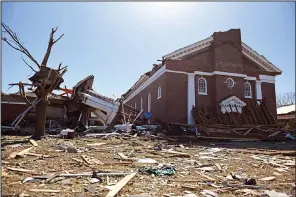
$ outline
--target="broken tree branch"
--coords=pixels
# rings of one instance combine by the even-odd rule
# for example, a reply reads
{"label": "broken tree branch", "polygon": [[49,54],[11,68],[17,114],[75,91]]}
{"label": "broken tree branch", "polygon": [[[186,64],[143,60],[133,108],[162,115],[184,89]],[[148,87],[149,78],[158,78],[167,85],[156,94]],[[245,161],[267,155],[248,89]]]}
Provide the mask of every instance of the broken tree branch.
{"label": "broken tree branch", "polygon": [[5,32],[9,34],[9,35],[12,39],[16,46],[13,46],[10,41],[6,40],[8,39],[4,37],[2,37],[2,40],[6,42],[8,45],[14,49],[19,51],[26,55],[32,61],[40,68],[40,65],[38,63],[29,52],[24,46],[21,42],[16,33],[13,32],[6,24],[2,23],[1,24],[3,28],[4,28]]}
{"label": "broken tree branch", "polygon": [[30,68],[31,68],[31,70],[35,72],[36,74],[37,71],[33,69],[33,67],[31,66],[21,57],[25,64]]}
{"label": "broken tree branch", "polygon": [[55,32],[57,31],[58,27],[55,28],[57,29],[52,28],[52,31],[51,31],[48,45],[47,50],[44,57],[42,62],[41,65],[46,67],[51,51],[53,45],[62,38],[64,34],[63,34],[56,40],[55,41],[53,37]]}

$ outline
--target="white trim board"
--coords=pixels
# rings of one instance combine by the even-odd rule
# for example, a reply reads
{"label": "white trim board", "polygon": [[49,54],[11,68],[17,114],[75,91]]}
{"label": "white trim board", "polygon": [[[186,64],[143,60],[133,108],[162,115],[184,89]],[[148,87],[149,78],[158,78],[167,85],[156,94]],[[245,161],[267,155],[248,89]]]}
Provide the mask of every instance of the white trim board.
{"label": "white trim board", "polygon": [[[166,69],[166,65],[165,65],[156,72],[147,80],[129,95],[123,102],[124,104],[134,97],[136,95],[145,88],[158,78],[163,74],[167,72],[174,73],[190,75],[190,74],[207,76],[220,75],[224,76],[241,77],[245,79],[246,80],[256,80],[256,77],[248,76],[245,74],[231,73],[218,71],[210,72],[204,72],[196,71],[193,73],[189,73],[187,72],[170,70]],[[271,83],[275,83],[275,78],[274,76],[264,75],[259,75],[259,77],[262,82]]]}
{"label": "white trim board", "polygon": [[131,99],[141,91],[149,85],[163,74],[166,72],[166,65],[165,65],[162,67],[157,71],[148,79],[141,85],[132,93],[123,101],[124,104]]}
{"label": "white trim board", "polygon": [[253,56],[255,56],[253,57],[255,58],[251,57],[252,60],[259,62],[259,65],[265,67],[265,69],[267,64],[267,67],[271,67],[266,69],[269,69],[267,70],[272,72],[272,69],[277,72],[281,72],[279,73],[283,72],[277,67],[267,60],[266,58],[259,54],[254,50],[246,44],[243,41],[242,44],[243,52],[249,53],[248,52]]}
{"label": "white trim board", "polygon": [[275,83],[275,77],[274,76],[264,75],[259,75],[260,81],[262,82],[271,83]]}
{"label": "white trim board", "polygon": [[178,59],[183,57],[194,52],[198,51],[211,45],[211,40],[212,42],[213,38],[212,36],[208,38],[195,43],[187,46],[185,47],[170,53],[162,57],[165,59],[169,58],[170,59]]}
{"label": "white trim board", "polygon": [[23,102],[16,102],[10,101],[12,102],[8,101],[1,101],[1,105],[2,103],[5,104],[10,104],[23,105],[27,105],[27,103]]}

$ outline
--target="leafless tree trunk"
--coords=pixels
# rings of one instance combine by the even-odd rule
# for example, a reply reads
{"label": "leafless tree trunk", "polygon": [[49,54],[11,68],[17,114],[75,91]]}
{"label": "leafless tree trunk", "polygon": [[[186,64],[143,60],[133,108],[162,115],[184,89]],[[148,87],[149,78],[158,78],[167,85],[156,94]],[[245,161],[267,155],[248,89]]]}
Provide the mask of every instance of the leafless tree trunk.
{"label": "leafless tree trunk", "polygon": [[[54,40],[53,36],[57,29],[52,28],[47,49],[43,59],[42,63],[40,64],[36,61],[23,44],[15,33],[6,25],[2,22],[2,27],[5,29],[4,33],[8,34],[12,40],[8,40],[6,37],[2,37],[2,40],[15,50],[19,51],[27,56],[30,60],[36,64],[39,69],[39,71],[34,70],[32,66],[31,66],[22,58],[25,63],[36,73],[29,79],[32,83],[31,85],[35,88],[34,92],[36,95],[39,101],[36,106],[36,125],[34,134],[31,138],[39,139],[45,135],[45,129],[46,113],[48,105],[50,104],[48,100],[48,94],[52,92],[54,89],[58,89],[63,80],[62,75],[67,71],[66,67],[61,68],[62,62],[59,66],[57,70],[53,69],[47,67],[47,63],[53,46],[56,42],[62,38],[64,34],[61,35],[58,39]],[[21,94],[26,98],[24,88],[24,86],[29,84],[22,84],[21,82],[17,84],[11,84],[14,85],[19,85]],[[26,101],[29,105],[32,105],[27,98]]]}
{"label": "leafless tree trunk", "polygon": [[278,94],[276,100],[277,107],[279,107],[287,105],[295,104],[295,92],[287,92],[289,93]]}

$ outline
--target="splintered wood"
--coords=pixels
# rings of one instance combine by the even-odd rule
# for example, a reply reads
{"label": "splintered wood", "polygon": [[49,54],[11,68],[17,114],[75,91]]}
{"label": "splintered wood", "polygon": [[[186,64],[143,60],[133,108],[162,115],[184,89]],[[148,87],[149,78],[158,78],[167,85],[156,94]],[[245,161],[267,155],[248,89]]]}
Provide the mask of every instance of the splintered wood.
{"label": "splintered wood", "polygon": [[[72,196],[79,196],[82,192],[84,196],[105,196],[109,197],[122,196],[163,196],[168,193],[172,196],[184,196],[184,190],[189,190],[198,196],[202,196],[201,192],[207,190],[216,192],[219,197],[240,196],[245,195],[243,189],[255,189],[258,193],[263,194],[262,188],[269,188],[292,195],[293,184],[287,184],[295,182],[294,173],[295,162],[292,156],[284,156],[276,153],[281,152],[272,149],[296,150],[294,143],[272,143],[262,142],[258,143],[242,142],[237,143],[229,142],[207,142],[199,140],[194,142],[179,141],[175,142],[146,137],[133,137],[111,135],[106,138],[85,139],[84,137],[71,139],[51,138],[38,141],[38,145],[33,152],[27,152],[29,147],[21,147],[30,143],[15,147],[6,147],[2,154],[2,196],[26,194],[32,197],[51,195],[63,197]],[[8,157],[12,152],[21,153],[25,156],[15,160]],[[244,185],[246,178],[255,178],[257,185]],[[63,151],[56,153],[56,149],[66,149],[70,147],[79,151],[71,153]],[[6,135],[4,140],[12,142],[15,137]],[[105,143],[109,146],[103,148],[101,143]],[[97,144],[90,147],[89,144]]]}
{"label": "splintered wood", "polygon": [[97,159],[96,158],[85,155],[81,155],[81,156],[86,163],[90,165],[95,165],[95,164],[99,165],[103,165],[104,163]]}
{"label": "splintered wood", "polygon": [[27,153],[35,147],[31,147],[29,148],[28,148],[24,150],[19,152],[15,152],[11,153],[9,157],[12,158],[14,158],[18,156],[23,157],[25,153],[26,154]]}
{"label": "splintered wood", "polygon": [[197,137],[207,139],[207,138],[228,139],[247,139],[273,141],[275,140],[284,141],[288,139],[284,136],[286,132],[284,128],[285,125],[277,123],[266,103],[268,102],[265,100],[247,99],[247,105],[243,108],[241,113],[236,112],[238,111],[237,106],[231,107],[227,107],[230,109],[224,113],[212,113],[212,110],[205,106],[195,107],[192,108],[192,114],[195,120],[196,126],[200,135]]}
{"label": "splintered wood", "polygon": [[119,181],[106,196],[107,197],[113,197],[128,183],[137,173],[135,172],[133,173],[132,173],[129,175],[128,175]]}

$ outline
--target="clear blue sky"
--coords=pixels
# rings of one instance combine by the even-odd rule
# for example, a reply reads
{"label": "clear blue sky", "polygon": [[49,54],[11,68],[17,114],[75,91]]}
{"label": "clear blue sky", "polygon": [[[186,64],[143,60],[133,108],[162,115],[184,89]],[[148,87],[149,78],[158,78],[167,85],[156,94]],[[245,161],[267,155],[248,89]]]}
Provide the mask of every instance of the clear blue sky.
{"label": "clear blue sky", "polygon": [[[71,89],[77,82],[91,74],[95,75],[94,90],[106,96],[119,96],[128,90],[138,79],[144,73],[150,70],[153,64],[164,55],[187,45],[208,37],[215,31],[225,31],[231,28],[240,28],[242,33],[242,40],[248,45],[264,56],[283,71],[282,75],[276,78],[276,93],[294,92],[295,86],[295,3],[275,2],[258,3],[254,2],[230,3],[148,3],[144,2],[138,3],[123,2],[119,3],[67,2],[63,3],[57,2],[2,2],[2,21],[11,27],[17,33],[28,49],[38,62],[42,61],[47,45],[51,28],[59,26],[56,37],[65,33],[63,38],[54,46],[49,61],[49,66],[55,68],[62,62],[69,68],[64,78],[64,84]],[[6,91],[9,83],[25,81],[32,72],[21,60],[22,54],[10,48],[7,44],[2,42],[2,90]],[[16,87],[8,92],[17,92]]]}

